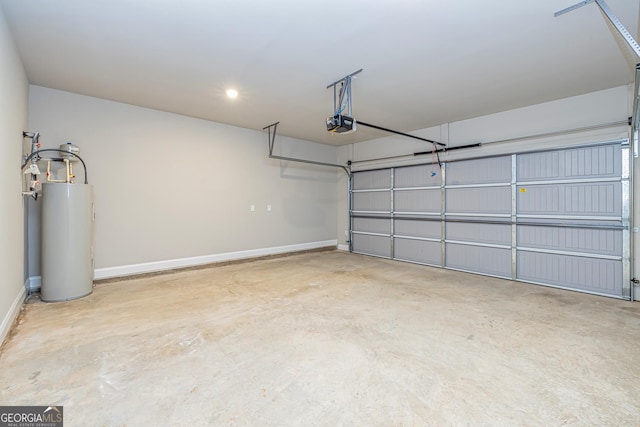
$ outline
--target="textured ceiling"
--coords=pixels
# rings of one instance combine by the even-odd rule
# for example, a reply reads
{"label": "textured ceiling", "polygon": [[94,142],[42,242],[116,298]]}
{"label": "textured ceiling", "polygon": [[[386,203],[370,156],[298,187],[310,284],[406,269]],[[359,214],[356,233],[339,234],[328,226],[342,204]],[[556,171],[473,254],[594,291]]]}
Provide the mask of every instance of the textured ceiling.
{"label": "textured ceiling", "polygon": [[[280,121],[279,134],[325,143],[339,145],[385,136],[384,132],[360,127],[355,134],[337,135],[326,132],[324,119],[333,113],[333,92],[325,86],[360,68],[364,69],[352,83],[353,114],[356,119],[405,132],[445,123],[631,83],[636,59],[594,3],[554,19],[554,12],[578,2],[574,0],[468,0],[446,1],[422,0],[315,0],[227,1],[201,0],[59,0],[52,1],[0,0],[1,5],[23,60],[30,83],[253,129]],[[609,7],[637,39],[640,0],[607,0]],[[223,93],[230,86],[241,92],[237,100],[228,100]]]}

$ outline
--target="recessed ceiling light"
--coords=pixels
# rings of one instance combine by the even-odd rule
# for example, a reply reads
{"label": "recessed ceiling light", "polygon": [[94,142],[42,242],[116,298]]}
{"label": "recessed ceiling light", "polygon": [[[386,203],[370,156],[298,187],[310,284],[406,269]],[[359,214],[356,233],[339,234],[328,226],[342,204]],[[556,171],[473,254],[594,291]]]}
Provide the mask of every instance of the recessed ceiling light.
{"label": "recessed ceiling light", "polygon": [[237,98],[238,94],[238,91],[234,89],[227,89],[226,92],[227,97],[233,99]]}

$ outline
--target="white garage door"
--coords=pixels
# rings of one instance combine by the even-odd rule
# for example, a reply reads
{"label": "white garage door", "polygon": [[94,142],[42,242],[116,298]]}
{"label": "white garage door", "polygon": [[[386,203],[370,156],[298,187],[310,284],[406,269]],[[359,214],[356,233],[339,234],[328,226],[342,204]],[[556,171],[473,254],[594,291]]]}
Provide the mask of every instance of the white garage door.
{"label": "white garage door", "polygon": [[442,168],[426,165],[354,172],[352,184],[352,251],[359,253],[587,292],[621,298],[629,298],[629,194],[628,147],[625,140],[568,149],[518,154],[445,163]]}

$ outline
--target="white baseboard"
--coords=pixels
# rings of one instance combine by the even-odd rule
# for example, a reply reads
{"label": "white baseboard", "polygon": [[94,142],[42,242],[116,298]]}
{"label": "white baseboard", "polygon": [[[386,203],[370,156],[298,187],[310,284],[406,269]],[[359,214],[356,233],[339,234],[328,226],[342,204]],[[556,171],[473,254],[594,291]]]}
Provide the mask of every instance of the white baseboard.
{"label": "white baseboard", "polygon": [[259,257],[278,254],[308,250],[337,245],[337,240],[322,241],[275,247],[225,253],[194,257],[152,262],[137,264],[96,269],[95,272],[95,279],[103,279],[130,275],[148,273],[220,262]]}
{"label": "white baseboard", "polygon": [[26,295],[26,291],[27,281],[25,281],[25,286],[21,287],[8,312],[2,321],[0,325],[0,345],[2,345],[8,335],[13,324],[15,320],[19,314],[23,304]]}
{"label": "white baseboard", "polygon": [[349,251],[349,245],[343,244],[338,244],[337,249],[340,250],[345,251]]}

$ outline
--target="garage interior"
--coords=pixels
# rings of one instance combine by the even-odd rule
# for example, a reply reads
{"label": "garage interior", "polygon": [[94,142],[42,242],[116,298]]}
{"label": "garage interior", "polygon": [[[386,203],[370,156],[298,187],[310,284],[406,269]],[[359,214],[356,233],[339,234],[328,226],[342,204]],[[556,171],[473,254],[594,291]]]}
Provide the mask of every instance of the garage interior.
{"label": "garage interior", "polygon": [[[1,229],[0,256],[0,405],[57,405],[70,425],[636,425],[640,418],[639,307],[636,198],[640,0],[601,1],[404,3],[318,2],[105,2],[0,0],[0,150]],[[83,262],[47,234],[52,226],[46,188],[81,188],[83,179],[92,186],[90,210],[89,292],[71,297],[47,298],[51,251],[74,268]],[[87,169],[66,157],[33,159],[53,173],[34,175],[29,150],[54,150],[71,141]],[[355,118],[356,128],[330,129],[330,118]],[[66,172],[67,182],[46,182]]]}

